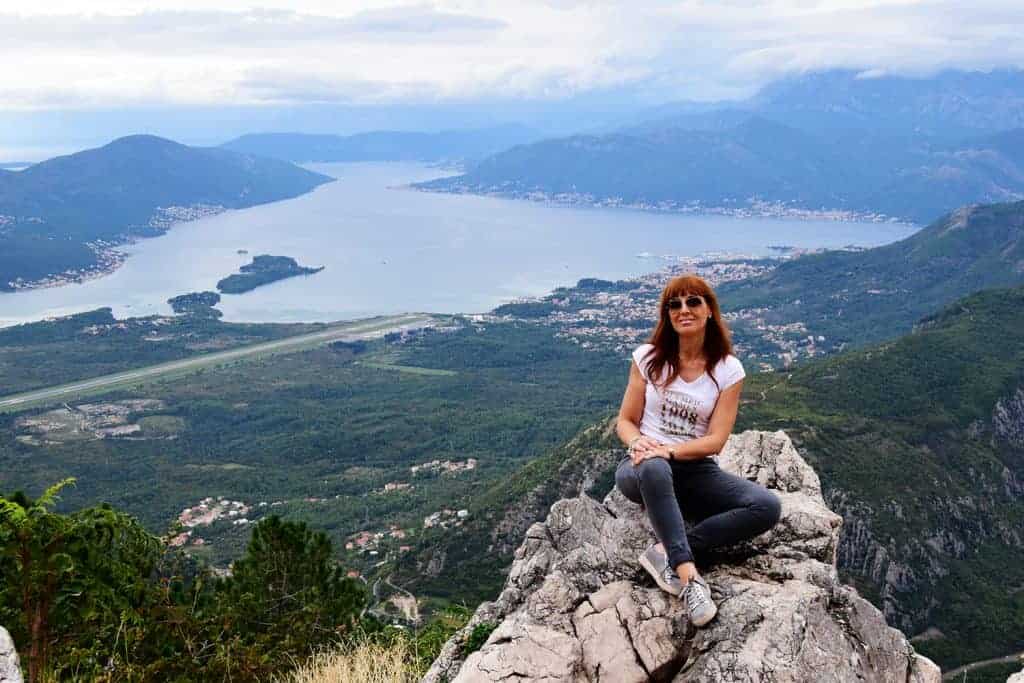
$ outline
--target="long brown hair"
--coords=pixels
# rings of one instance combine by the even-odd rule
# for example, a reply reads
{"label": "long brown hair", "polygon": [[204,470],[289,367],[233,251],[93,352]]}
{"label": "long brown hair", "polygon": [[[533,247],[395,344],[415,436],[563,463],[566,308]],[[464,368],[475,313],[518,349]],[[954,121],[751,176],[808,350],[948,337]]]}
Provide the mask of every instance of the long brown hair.
{"label": "long brown hair", "polygon": [[[717,298],[710,286],[703,278],[691,273],[687,273],[674,278],[667,283],[660,296],[658,322],[648,342],[654,346],[645,357],[648,379],[664,389],[679,376],[679,338],[671,323],[668,306],[669,299],[694,294],[704,298],[711,312],[711,318],[706,324],[703,349],[705,360],[705,371],[718,386],[712,370],[732,352],[731,333],[721,314]],[[658,381],[667,366],[669,371],[664,382]]]}

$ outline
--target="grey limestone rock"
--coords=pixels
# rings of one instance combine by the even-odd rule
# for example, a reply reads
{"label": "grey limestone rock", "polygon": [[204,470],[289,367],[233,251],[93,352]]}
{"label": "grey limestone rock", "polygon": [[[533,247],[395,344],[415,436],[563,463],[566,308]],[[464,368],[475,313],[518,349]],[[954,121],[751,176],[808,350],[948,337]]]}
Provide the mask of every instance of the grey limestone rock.
{"label": "grey limestone rock", "polygon": [[[545,522],[532,524],[516,553],[504,590],[495,601],[482,604],[467,626],[448,642],[424,679],[425,683],[501,681],[641,682],[646,681],[837,681],[939,683],[939,668],[916,653],[902,633],[888,626],[879,610],[837,579],[836,560],[841,519],[825,506],[817,474],[801,459],[785,433],[749,432],[733,436],[718,458],[721,467],[772,488],[783,502],[782,520],[774,529],[747,543],[724,550],[705,574],[720,610],[708,628],[697,630],[688,622],[680,600],[659,590],[640,568],[636,558],[655,538],[641,509],[613,490],[602,503],[585,496],[560,500],[553,505]],[[484,645],[474,653],[462,653],[462,644],[476,624],[498,624]]]}
{"label": "grey limestone rock", "polygon": [[6,630],[0,625],[0,683],[22,683],[22,675],[17,652],[12,639]]}
{"label": "grey limestone rock", "polygon": [[1024,449],[1024,388],[1017,388],[1015,392],[997,402],[993,410],[992,421],[993,430],[999,438],[1014,447]]}

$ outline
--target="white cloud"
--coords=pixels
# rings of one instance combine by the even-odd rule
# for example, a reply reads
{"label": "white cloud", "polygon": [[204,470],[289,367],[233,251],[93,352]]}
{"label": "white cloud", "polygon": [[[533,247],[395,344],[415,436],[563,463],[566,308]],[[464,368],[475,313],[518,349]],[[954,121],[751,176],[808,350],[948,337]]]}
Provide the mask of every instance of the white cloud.
{"label": "white cloud", "polygon": [[653,99],[712,98],[744,94],[765,81],[792,72],[835,67],[894,73],[922,72],[947,67],[980,68],[1024,65],[1024,15],[1017,0],[861,0],[687,0],[682,2],[531,0],[508,1],[448,0],[407,5],[390,2],[328,2],[324,0],[266,0],[257,4],[243,0],[51,0],[46,3],[5,0],[0,16],[0,60],[0,108],[41,109],[159,104],[259,104],[263,103],[428,101],[507,97],[558,98],[594,89],[628,85],[647,89]]}

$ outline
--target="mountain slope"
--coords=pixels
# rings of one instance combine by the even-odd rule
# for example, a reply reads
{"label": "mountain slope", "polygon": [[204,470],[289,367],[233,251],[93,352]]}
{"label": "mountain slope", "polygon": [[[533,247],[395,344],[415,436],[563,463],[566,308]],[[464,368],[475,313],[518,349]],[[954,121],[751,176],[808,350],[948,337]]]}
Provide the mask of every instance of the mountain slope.
{"label": "mountain slope", "polygon": [[376,131],[347,136],[292,133],[268,133],[244,135],[221,146],[233,151],[299,162],[416,161],[435,161],[480,159],[517,144],[531,142],[541,137],[538,133],[524,126],[508,125],[478,130],[456,130],[434,133],[391,131]]}
{"label": "mountain slope", "polygon": [[47,160],[16,173],[0,174],[0,216],[7,217],[6,227],[0,234],[0,290],[17,277],[32,279],[80,265],[78,260],[87,260],[85,243],[96,240],[120,241],[126,237],[158,234],[162,228],[150,224],[160,208],[205,206],[240,208],[298,196],[331,179],[278,160],[260,158],[218,149],[193,148],[153,136],[134,136],[118,139],[103,147]]}
{"label": "mountain slope", "polygon": [[739,101],[712,103],[679,102],[664,104],[641,113],[624,127],[662,128],[677,127],[705,129],[706,122],[732,114],[759,115],[811,132],[832,136],[845,131],[869,131],[887,136],[911,133],[948,141],[1024,127],[1024,69],[993,70],[988,72],[948,70],[927,76],[916,77],[838,69],[812,72],[784,78],[769,84],[753,97]]}
{"label": "mountain slope", "polygon": [[[923,321],[917,331],[886,344],[801,365],[793,372],[749,376],[736,429],[784,429],[820,475],[829,505],[845,516],[839,559],[841,571],[885,613],[891,624],[913,634],[934,626],[943,635],[916,645],[946,666],[1024,648],[1024,593],[1010,590],[1024,581],[1024,416],[1024,287],[1006,290],[988,290],[961,300]],[[612,469],[623,452],[607,422],[601,422],[478,497],[472,510],[476,522],[460,533],[429,538],[420,550],[418,567],[410,557],[402,576],[430,594],[447,585],[447,598],[489,596],[504,581],[499,569],[531,523],[542,519],[551,501],[582,491],[602,495],[612,486]]]}
{"label": "mountain slope", "polygon": [[754,111],[808,130],[877,129],[912,131],[950,140],[968,136],[1024,127],[1024,70],[1004,69],[986,72],[949,70],[925,77],[913,77],[842,70],[815,72],[781,80],[769,85],[747,104]]}
{"label": "mountain slope", "polygon": [[1019,152],[1024,129],[953,144],[926,138],[865,131],[844,132],[833,138],[805,132],[763,117],[749,117],[741,123],[726,129],[640,128],[636,133],[564,138],[519,146],[484,160],[461,176],[422,182],[422,189],[456,192],[495,193],[516,196],[563,194],[590,199],[669,208],[698,207],[746,209],[764,201],[810,210],[838,210],[882,214],[915,221],[928,221],[954,207],[973,202],[1002,202],[1024,197],[1024,160]]}
{"label": "mountain slope", "polygon": [[1009,286],[1024,283],[1024,202],[963,207],[900,242],[859,252],[833,251],[784,262],[764,276],[722,285],[718,294],[733,314],[743,316],[743,310],[766,309],[759,314],[770,320],[804,321],[810,333],[824,336],[832,348],[880,341],[909,330],[911,322],[971,292],[990,287]]}
{"label": "mountain slope", "polygon": [[792,128],[760,118],[751,118],[725,132],[676,129],[653,130],[643,135],[578,136],[518,146],[480,162],[466,175],[453,179],[441,179],[420,184],[425,189],[485,191],[525,194],[532,192],[586,194],[599,198],[616,197],[628,203],[697,202],[712,205],[733,204],[744,207],[752,191],[765,200],[784,201],[843,203],[842,189],[853,182],[838,158],[819,141]]}
{"label": "mountain slope", "polygon": [[1019,152],[1024,131],[1024,71],[977,73],[950,72],[923,79],[888,77],[866,78],[850,71],[818,73],[774,83],[753,99],[710,108],[679,105],[679,114],[662,108],[654,120],[639,121],[610,134],[547,140],[509,150],[482,161],[462,176],[426,182],[421,187],[431,190],[528,196],[563,195],[571,199],[670,208],[757,209],[763,200],[805,210],[840,210],[883,215],[924,223],[965,203],[1014,201],[1024,198],[1024,163]]}

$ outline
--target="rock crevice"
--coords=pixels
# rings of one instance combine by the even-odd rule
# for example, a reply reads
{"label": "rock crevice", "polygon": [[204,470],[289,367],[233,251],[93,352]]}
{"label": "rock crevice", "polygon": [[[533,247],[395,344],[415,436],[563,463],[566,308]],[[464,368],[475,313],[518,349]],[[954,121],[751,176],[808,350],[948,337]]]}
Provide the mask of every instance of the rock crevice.
{"label": "rock crevice", "polygon": [[[689,623],[680,600],[659,590],[638,565],[637,557],[655,538],[641,509],[613,490],[602,503],[583,495],[555,502],[544,522],[531,525],[517,551],[504,589],[496,601],[481,604],[467,626],[447,643],[423,683],[495,681],[639,682],[644,681],[898,681],[939,683],[939,668],[916,653],[902,633],[887,626],[881,612],[837,579],[836,562],[841,518],[826,507],[817,475],[798,454],[785,434],[750,431],[732,437],[718,459],[723,468],[773,489],[782,500],[783,514],[777,527],[751,541],[721,551],[705,574],[720,610],[716,620],[700,631]],[[462,644],[475,626],[486,621],[498,625],[480,651],[465,654]]]}

